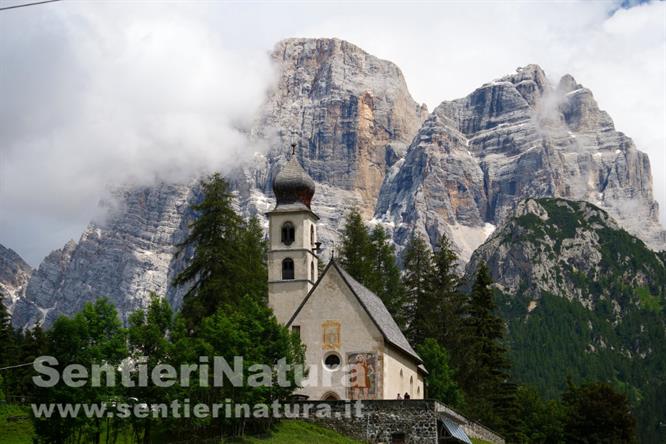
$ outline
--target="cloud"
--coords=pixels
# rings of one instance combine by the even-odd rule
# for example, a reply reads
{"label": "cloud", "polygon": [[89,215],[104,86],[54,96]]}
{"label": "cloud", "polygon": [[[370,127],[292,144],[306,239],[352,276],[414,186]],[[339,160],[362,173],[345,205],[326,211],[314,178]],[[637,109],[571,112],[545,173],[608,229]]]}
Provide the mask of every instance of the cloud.
{"label": "cloud", "polygon": [[45,254],[71,237],[77,239],[85,225],[95,214],[99,200],[111,186],[122,184],[149,184],[156,180],[182,181],[213,170],[223,170],[240,159],[247,158],[259,147],[250,144],[246,135],[268,88],[275,77],[265,49],[237,51],[229,48],[213,28],[200,26],[200,22],[177,8],[170,8],[156,16],[148,10],[135,7],[129,15],[120,8],[91,6],[48,8],[27,8],[11,15],[0,16],[2,33],[0,83],[0,241],[16,246],[33,265]]}
{"label": "cloud", "polygon": [[662,203],[662,220],[666,223],[666,3],[656,2],[618,10],[619,2],[530,2],[290,3],[286,2],[112,3],[63,2],[0,13],[0,242],[15,249],[33,263],[71,237],[76,239],[94,212],[101,193],[111,184],[126,181],[151,181],[157,176],[178,179],[199,170],[222,166],[251,151],[244,133],[273,78],[266,54],[278,40],[288,37],[338,37],[349,41],[375,55],[395,62],[403,71],[413,97],[433,109],[439,102],[465,96],[482,84],[532,62],[541,65],[554,82],[566,72],[592,90],[601,107],[610,113],[618,129],[629,135],[651,158],[657,199]]}

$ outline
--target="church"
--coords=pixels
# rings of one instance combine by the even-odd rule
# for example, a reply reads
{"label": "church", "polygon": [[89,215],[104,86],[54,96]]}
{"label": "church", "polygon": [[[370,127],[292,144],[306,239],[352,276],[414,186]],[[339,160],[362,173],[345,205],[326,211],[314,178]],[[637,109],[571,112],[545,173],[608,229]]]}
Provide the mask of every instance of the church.
{"label": "church", "polygon": [[268,284],[269,290],[269,303],[278,321],[299,335],[306,348],[305,361],[310,370],[309,382],[295,394],[314,400],[387,399],[424,399],[424,378],[427,372],[420,357],[414,350],[379,297],[359,283],[332,258],[320,275],[318,264],[319,244],[317,240],[317,215],[311,210],[311,202],[315,192],[315,184],[293,154],[273,179],[273,191],[276,198],[276,207],[267,214],[269,222]]}

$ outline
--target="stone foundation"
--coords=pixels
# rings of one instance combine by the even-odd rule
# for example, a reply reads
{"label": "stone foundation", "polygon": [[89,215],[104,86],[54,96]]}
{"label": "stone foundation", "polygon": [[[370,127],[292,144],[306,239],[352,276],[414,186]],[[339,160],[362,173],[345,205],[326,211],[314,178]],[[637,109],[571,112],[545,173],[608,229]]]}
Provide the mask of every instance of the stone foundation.
{"label": "stone foundation", "polygon": [[301,418],[334,430],[349,437],[371,443],[439,444],[437,420],[445,417],[459,424],[470,438],[479,438],[495,444],[505,444],[502,437],[483,426],[467,419],[458,413],[438,402],[431,400],[371,400],[362,402],[362,416],[356,416],[354,401],[308,401],[295,402],[292,404],[309,404],[315,406],[314,412],[325,403],[330,409],[331,413],[328,417],[320,418],[313,414]]}

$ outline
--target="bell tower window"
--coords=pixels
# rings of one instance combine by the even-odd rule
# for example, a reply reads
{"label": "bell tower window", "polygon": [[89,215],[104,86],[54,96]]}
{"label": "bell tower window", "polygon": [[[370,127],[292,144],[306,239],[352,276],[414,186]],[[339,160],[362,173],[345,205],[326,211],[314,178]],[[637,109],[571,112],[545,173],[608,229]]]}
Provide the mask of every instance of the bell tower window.
{"label": "bell tower window", "polygon": [[290,245],[294,242],[295,238],[295,226],[290,222],[286,222],[282,225],[281,234],[281,239],[282,243],[286,245]]}
{"label": "bell tower window", "polygon": [[315,279],[315,268],[314,261],[312,261],[310,265],[310,277],[313,282]]}
{"label": "bell tower window", "polygon": [[293,280],[294,278],[294,261],[290,258],[285,258],[282,262],[282,279],[285,280]]}
{"label": "bell tower window", "polygon": [[311,225],[310,228],[310,237],[311,245],[315,245],[315,232],[314,225]]}

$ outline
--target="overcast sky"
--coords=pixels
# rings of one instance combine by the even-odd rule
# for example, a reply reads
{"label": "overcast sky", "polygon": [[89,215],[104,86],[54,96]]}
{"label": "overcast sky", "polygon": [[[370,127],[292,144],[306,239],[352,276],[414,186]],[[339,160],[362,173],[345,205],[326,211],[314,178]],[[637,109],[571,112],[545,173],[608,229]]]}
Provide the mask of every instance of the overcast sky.
{"label": "overcast sky", "polygon": [[[0,243],[17,251],[33,265],[71,238],[77,240],[88,221],[97,215],[97,203],[110,184],[149,182],[157,177],[176,180],[212,168],[223,168],[256,148],[248,145],[243,133],[275,76],[266,56],[277,40],[288,37],[338,37],[349,41],[377,56],[394,62],[403,70],[412,96],[432,110],[439,102],[464,96],[482,84],[532,62],[541,65],[553,82],[566,72],[592,91],[603,109],[609,112],[619,129],[633,138],[639,148],[651,156],[656,197],[662,204],[662,221],[666,221],[666,4],[653,2],[620,9],[620,2],[422,2],[278,3],[202,2],[195,5],[173,2],[61,2],[0,12]],[[0,7],[29,1],[0,0]]]}

